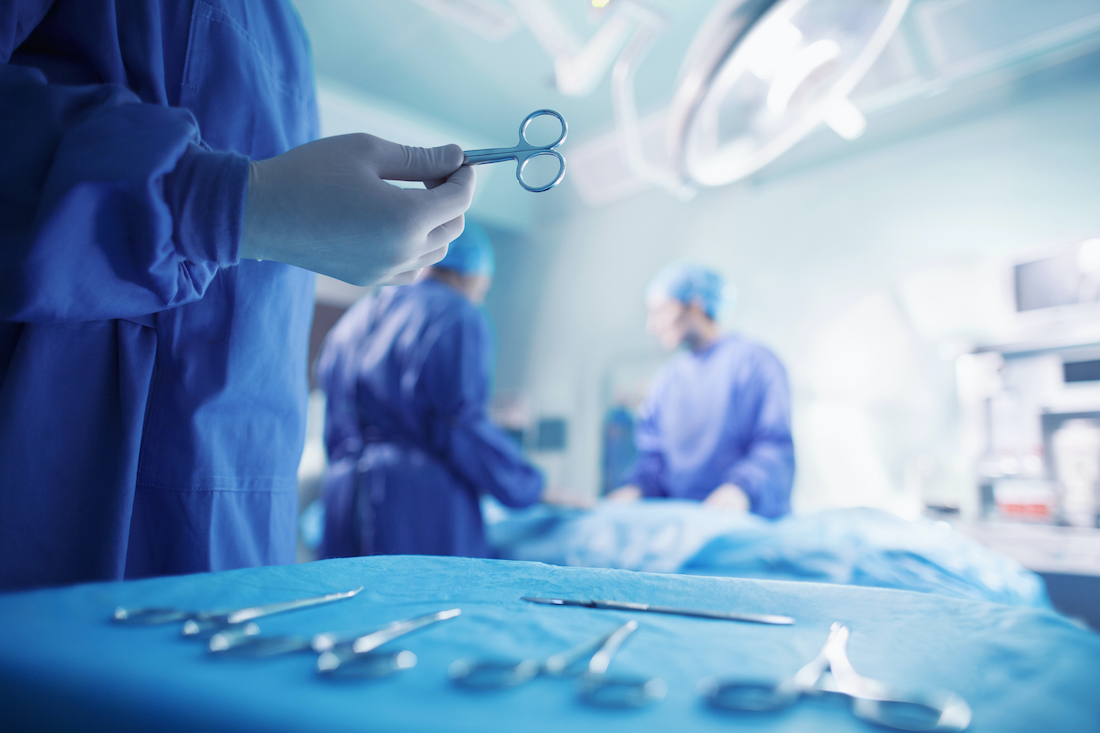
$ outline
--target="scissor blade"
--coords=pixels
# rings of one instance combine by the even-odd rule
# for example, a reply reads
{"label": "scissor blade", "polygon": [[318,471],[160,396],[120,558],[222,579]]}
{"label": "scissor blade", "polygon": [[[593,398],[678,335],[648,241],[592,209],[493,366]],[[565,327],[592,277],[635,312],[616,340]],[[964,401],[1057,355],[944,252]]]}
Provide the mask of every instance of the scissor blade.
{"label": "scissor blade", "polygon": [[749,614],[687,609],[609,600],[586,600],[522,597],[525,601],[547,605],[576,606],[614,610],[635,611],[721,620],[725,620],[772,625],[792,625],[796,622],[792,617],[772,614]]}
{"label": "scissor blade", "polygon": [[395,622],[380,630],[358,638],[351,643],[351,648],[354,653],[361,654],[371,651],[389,641],[435,623],[459,616],[461,612],[460,608],[455,608],[410,619]]}
{"label": "scissor blade", "polygon": [[356,595],[364,589],[361,587],[348,591],[325,594],[319,596],[257,606],[238,610],[227,615],[227,623],[234,624],[264,616],[327,603],[352,597]]}
{"label": "scissor blade", "polygon": [[185,620],[193,616],[195,612],[171,608],[145,608],[129,609],[122,607],[117,607],[110,619],[116,623],[136,625],[155,625]]}
{"label": "scissor blade", "polygon": [[534,603],[547,605],[568,606],[595,607],[592,601],[550,598],[530,597],[524,596],[521,600]]}

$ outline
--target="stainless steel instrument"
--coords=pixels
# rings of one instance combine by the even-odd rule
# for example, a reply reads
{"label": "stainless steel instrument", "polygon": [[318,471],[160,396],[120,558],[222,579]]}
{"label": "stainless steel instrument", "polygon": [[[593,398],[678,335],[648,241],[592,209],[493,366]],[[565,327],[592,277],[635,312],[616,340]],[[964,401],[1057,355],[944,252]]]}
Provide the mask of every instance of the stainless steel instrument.
{"label": "stainless steel instrument", "polygon": [[574,606],[601,609],[644,612],[702,618],[774,625],[793,625],[796,620],[788,616],[767,614],[730,613],[704,610],[696,610],[610,600],[584,600],[529,597],[524,597],[520,600],[546,605]]}

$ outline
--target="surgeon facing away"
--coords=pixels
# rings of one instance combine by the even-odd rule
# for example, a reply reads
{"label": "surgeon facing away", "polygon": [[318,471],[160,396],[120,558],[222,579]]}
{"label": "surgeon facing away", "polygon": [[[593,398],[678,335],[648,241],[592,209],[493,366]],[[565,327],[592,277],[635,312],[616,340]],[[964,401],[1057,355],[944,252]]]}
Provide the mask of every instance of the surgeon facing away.
{"label": "surgeon facing away", "polygon": [[666,349],[686,348],[657,374],[640,409],[635,435],[639,458],[627,484],[606,495],[610,501],[625,501],[661,497],[699,500],[708,505],[774,518],[789,513],[794,470],[788,381],[783,366],[772,352],[735,334],[722,333],[716,321],[724,284],[719,274],[693,263],[672,264],[654,278],[646,291],[647,327]]}
{"label": "surgeon facing away", "polygon": [[523,459],[514,441],[489,420],[486,409],[489,396],[492,346],[488,320],[478,307],[488,291],[494,268],[494,254],[485,231],[469,222],[442,261],[428,269],[416,284],[383,289],[360,300],[335,324],[318,359],[317,378],[327,397],[325,441],[331,465],[323,491],[325,524],[321,553],[324,558],[379,554],[424,554],[481,557],[489,556],[480,510],[480,495],[486,492],[508,507],[521,508],[536,503],[543,491],[543,476]]}
{"label": "surgeon facing away", "polygon": [[[296,542],[296,472],[304,436],[307,343],[313,304],[313,270],[354,283],[411,282],[419,269],[438,261],[461,230],[476,181],[458,146],[408,148],[364,134],[320,139],[308,40],[289,0],[10,0],[0,5],[0,395],[0,589],[294,562]],[[425,188],[400,189],[387,181],[425,181]]]}

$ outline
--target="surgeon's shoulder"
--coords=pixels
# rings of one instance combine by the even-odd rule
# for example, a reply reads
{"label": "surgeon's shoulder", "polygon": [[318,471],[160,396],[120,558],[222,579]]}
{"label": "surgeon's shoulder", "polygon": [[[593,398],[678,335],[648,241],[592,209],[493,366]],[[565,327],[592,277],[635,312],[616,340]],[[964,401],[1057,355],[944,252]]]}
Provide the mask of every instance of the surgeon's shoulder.
{"label": "surgeon's shoulder", "polygon": [[466,298],[448,286],[430,281],[422,281],[407,287],[418,288],[417,297],[422,299],[431,320],[446,330],[476,331],[480,333],[488,328],[487,319],[478,307],[469,302]]}
{"label": "surgeon's shoulder", "polygon": [[785,368],[778,356],[767,346],[759,342],[745,338],[737,334],[731,334],[725,340],[723,346],[731,352],[742,358],[748,359],[764,370],[784,372]]}

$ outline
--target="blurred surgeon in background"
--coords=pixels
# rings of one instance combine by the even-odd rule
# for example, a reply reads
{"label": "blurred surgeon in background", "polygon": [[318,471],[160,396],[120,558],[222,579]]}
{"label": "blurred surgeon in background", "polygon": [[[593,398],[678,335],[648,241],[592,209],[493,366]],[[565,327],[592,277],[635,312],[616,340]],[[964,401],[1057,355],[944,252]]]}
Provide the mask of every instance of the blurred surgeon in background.
{"label": "blurred surgeon in background", "polygon": [[384,289],[361,300],[346,313],[329,334],[318,361],[317,378],[327,396],[325,442],[331,464],[323,492],[325,516],[322,558],[379,554],[425,554],[488,557],[479,498],[486,492],[508,507],[520,508],[538,502],[543,490],[543,476],[523,459],[514,441],[490,421],[486,411],[490,385],[492,339],[487,318],[478,307],[490,287],[495,258],[487,234],[475,223],[467,223],[464,233],[451,244],[447,256],[413,285]]}
{"label": "blurred surgeon in background", "polygon": [[653,279],[646,291],[647,328],[666,349],[686,348],[657,374],[641,407],[635,435],[639,458],[627,484],[607,494],[609,500],[626,501],[655,497],[701,500],[708,505],[775,518],[789,512],[794,470],[788,381],[783,365],[769,349],[733,334],[722,334],[716,320],[724,285],[720,275],[698,264],[671,264]]}

